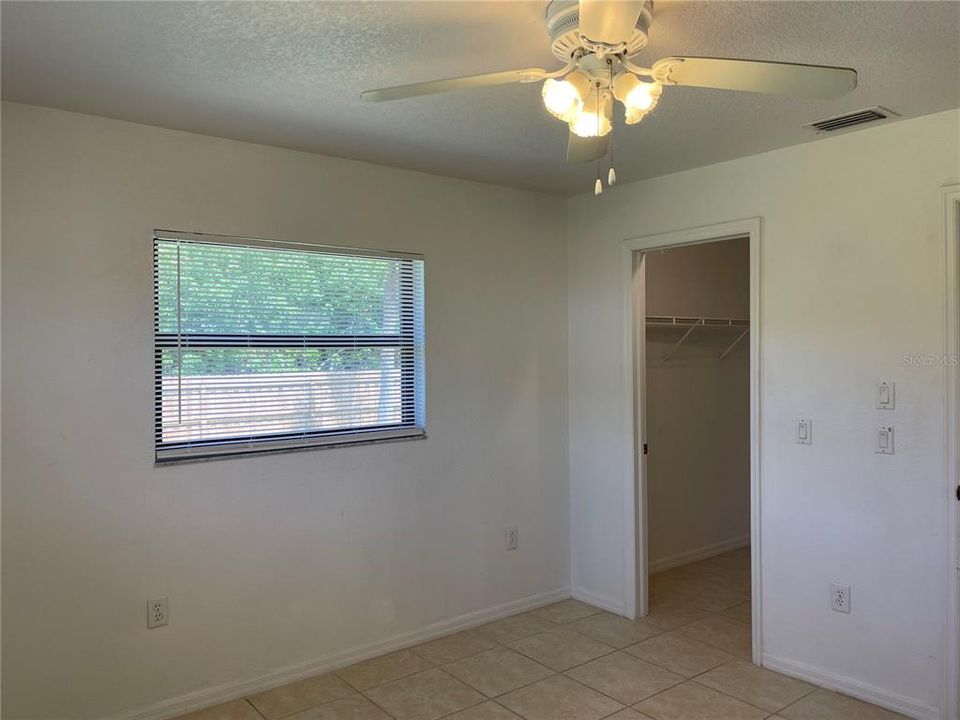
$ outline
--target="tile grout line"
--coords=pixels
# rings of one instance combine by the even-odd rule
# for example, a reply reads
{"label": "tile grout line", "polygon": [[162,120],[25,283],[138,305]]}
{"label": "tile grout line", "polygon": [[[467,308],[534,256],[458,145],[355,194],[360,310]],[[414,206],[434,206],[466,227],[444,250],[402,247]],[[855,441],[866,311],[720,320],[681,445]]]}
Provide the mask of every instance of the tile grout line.
{"label": "tile grout line", "polygon": [[265,715],[259,710],[249,697],[243,697],[242,700],[248,704],[253,709],[255,713],[265,720],[267,720]]}
{"label": "tile grout line", "polygon": [[[549,676],[537,679],[516,687],[494,696],[489,696],[481,690],[471,685],[466,680],[459,680],[482,695],[484,695],[484,700],[480,704],[484,702],[497,702],[501,698],[513,693],[530,687],[540,682],[562,675],[562,673],[555,671],[548,667],[540,665],[551,672]],[[476,707],[474,705],[469,707]],[[458,680],[458,678],[453,678]]]}
{"label": "tile grout line", "polygon": [[380,705],[373,699],[362,693],[361,692],[361,696],[382,712],[389,718],[392,720],[397,720],[395,716],[387,711],[386,709]]}

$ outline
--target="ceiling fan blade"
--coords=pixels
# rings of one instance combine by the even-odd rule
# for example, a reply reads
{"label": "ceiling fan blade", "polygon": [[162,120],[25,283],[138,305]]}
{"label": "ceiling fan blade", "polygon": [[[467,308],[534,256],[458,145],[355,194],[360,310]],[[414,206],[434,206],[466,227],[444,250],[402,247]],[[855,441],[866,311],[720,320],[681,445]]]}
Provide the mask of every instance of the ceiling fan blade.
{"label": "ceiling fan blade", "polygon": [[665,84],[681,85],[764,93],[782,94],[827,100],[837,98],[857,87],[857,72],[851,68],[759,61],[695,57],[671,57],[658,61],[652,68],[654,77]]}
{"label": "ceiling fan blade", "polygon": [[547,74],[546,70],[538,68],[527,68],[516,70],[436,80],[364,91],[360,94],[363,100],[374,102],[385,101],[445,92],[452,90],[515,83],[534,82],[542,78]]}
{"label": "ceiling fan blade", "polygon": [[580,33],[593,41],[611,44],[626,42],[631,36],[645,4],[645,0],[579,0],[579,27]]}
{"label": "ceiling fan blade", "polygon": [[573,163],[586,162],[598,159],[606,154],[609,146],[610,136],[584,138],[577,135],[570,131],[569,134],[566,161]]}

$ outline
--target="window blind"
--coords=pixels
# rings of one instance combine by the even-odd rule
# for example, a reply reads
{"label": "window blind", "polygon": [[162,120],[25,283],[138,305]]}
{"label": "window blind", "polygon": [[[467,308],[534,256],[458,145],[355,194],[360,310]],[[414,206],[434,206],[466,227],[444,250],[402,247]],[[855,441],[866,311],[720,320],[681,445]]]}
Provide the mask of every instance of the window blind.
{"label": "window blind", "polygon": [[423,258],[413,254],[335,248],[159,231],[154,236],[155,446],[156,462],[417,436],[425,433],[424,368]]}

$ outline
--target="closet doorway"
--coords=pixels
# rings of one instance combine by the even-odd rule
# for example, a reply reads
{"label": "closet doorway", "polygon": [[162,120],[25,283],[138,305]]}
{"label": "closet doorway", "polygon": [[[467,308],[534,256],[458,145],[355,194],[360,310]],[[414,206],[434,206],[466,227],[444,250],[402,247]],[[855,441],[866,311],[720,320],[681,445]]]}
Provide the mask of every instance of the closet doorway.
{"label": "closet doorway", "polygon": [[624,249],[629,266],[628,319],[632,441],[633,538],[637,616],[649,615],[673,622],[686,637],[704,639],[734,655],[760,662],[759,583],[759,361],[759,221],[754,220],[626,241]]}

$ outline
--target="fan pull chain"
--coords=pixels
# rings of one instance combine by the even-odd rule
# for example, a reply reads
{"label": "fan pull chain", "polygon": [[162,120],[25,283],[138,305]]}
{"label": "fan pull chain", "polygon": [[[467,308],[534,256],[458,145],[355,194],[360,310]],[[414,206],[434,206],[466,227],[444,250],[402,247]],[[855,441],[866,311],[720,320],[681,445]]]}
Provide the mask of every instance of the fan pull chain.
{"label": "fan pull chain", "polygon": [[[600,94],[600,82],[596,83],[597,92],[596,115],[597,124],[596,143],[599,145],[600,141],[601,121],[600,116],[601,109]],[[594,189],[595,196],[602,194],[603,190],[600,174],[600,158],[598,157],[596,161],[596,179]]]}
{"label": "fan pull chain", "polygon": [[[614,186],[617,180],[613,162],[613,131],[611,128],[611,136],[609,144],[609,166],[607,183],[610,187]],[[607,60],[610,77],[610,87],[612,90],[613,84],[613,61],[609,59]],[[613,115],[611,118],[611,125],[613,122]]]}

